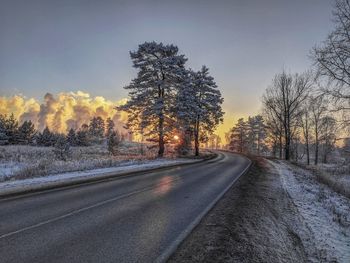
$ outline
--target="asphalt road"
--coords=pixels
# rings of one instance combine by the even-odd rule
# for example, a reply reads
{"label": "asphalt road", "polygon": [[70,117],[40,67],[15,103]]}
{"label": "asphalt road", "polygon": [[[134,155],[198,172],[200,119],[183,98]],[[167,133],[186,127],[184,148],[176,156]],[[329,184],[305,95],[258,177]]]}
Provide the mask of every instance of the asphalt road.
{"label": "asphalt road", "polygon": [[200,220],[249,165],[250,161],[244,157],[232,153],[219,152],[218,157],[210,161],[132,176],[42,192],[4,199],[0,200],[0,262],[46,262],[114,262],[161,262],[165,260]]}

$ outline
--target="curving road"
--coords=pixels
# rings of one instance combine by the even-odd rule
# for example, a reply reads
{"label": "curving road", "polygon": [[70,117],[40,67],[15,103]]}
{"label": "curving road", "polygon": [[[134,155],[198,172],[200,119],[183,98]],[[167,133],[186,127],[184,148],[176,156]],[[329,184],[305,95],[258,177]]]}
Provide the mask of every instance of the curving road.
{"label": "curving road", "polygon": [[218,157],[206,162],[151,172],[138,175],[69,187],[0,200],[0,262],[85,262],[161,262],[166,260],[176,247],[187,235],[205,214],[250,165],[250,161],[244,157],[232,153],[218,152]]}

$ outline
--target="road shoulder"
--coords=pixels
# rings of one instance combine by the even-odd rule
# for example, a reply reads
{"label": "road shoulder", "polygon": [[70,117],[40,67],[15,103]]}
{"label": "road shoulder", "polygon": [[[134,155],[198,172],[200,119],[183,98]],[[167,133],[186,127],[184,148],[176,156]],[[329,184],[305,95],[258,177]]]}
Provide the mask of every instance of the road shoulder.
{"label": "road shoulder", "polygon": [[302,241],[303,235],[312,235],[298,213],[294,204],[282,186],[281,178],[276,171],[272,172],[270,163],[261,158],[256,158],[249,172],[240,178],[201,222],[184,242],[170,259],[169,262],[305,262],[309,255],[315,253],[314,251],[306,251]]}

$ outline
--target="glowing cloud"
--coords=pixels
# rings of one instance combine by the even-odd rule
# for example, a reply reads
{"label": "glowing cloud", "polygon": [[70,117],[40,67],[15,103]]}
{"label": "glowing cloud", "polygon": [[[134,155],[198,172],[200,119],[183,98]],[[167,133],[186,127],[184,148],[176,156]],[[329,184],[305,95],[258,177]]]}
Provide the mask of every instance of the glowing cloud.
{"label": "glowing cloud", "polygon": [[127,100],[113,101],[107,100],[103,97],[99,96],[95,97],[91,97],[90,94],[80,91],[76,92],[65,92],[59,93],[56,97],[52,94],[48,93],[44,96],[44,101],[41,103],[32,98],[28,99],[21,95],[17,95],[10,97],[0,97],[0,110],[1,114],[9,115],[13,113],[16,118],[21,122],[27,120],[31,120],[39,130],[43,130],[47,125],[52,131],[64,133],[71,128],[76,129],[80,128],[82,124],[88,124],[90,119],[96,116],[99,116],[105,119],[109,117],[113,119],[118,130],[123,130],[123,124],[127,117],[126,113],[116,111],[113,107],[123,104]]}

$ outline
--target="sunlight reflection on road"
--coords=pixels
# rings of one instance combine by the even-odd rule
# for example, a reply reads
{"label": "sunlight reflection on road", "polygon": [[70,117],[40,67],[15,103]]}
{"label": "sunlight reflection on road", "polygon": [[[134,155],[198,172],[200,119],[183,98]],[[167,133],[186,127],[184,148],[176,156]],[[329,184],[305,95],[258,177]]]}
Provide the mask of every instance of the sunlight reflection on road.
{"label": "sunlight reflection on road", "polygon": [[170,176],[163,176],[158,182],[155,189],[154,188],[154,193],[158,195],[163,195],[170,191],[174,185],[174,178]]}

